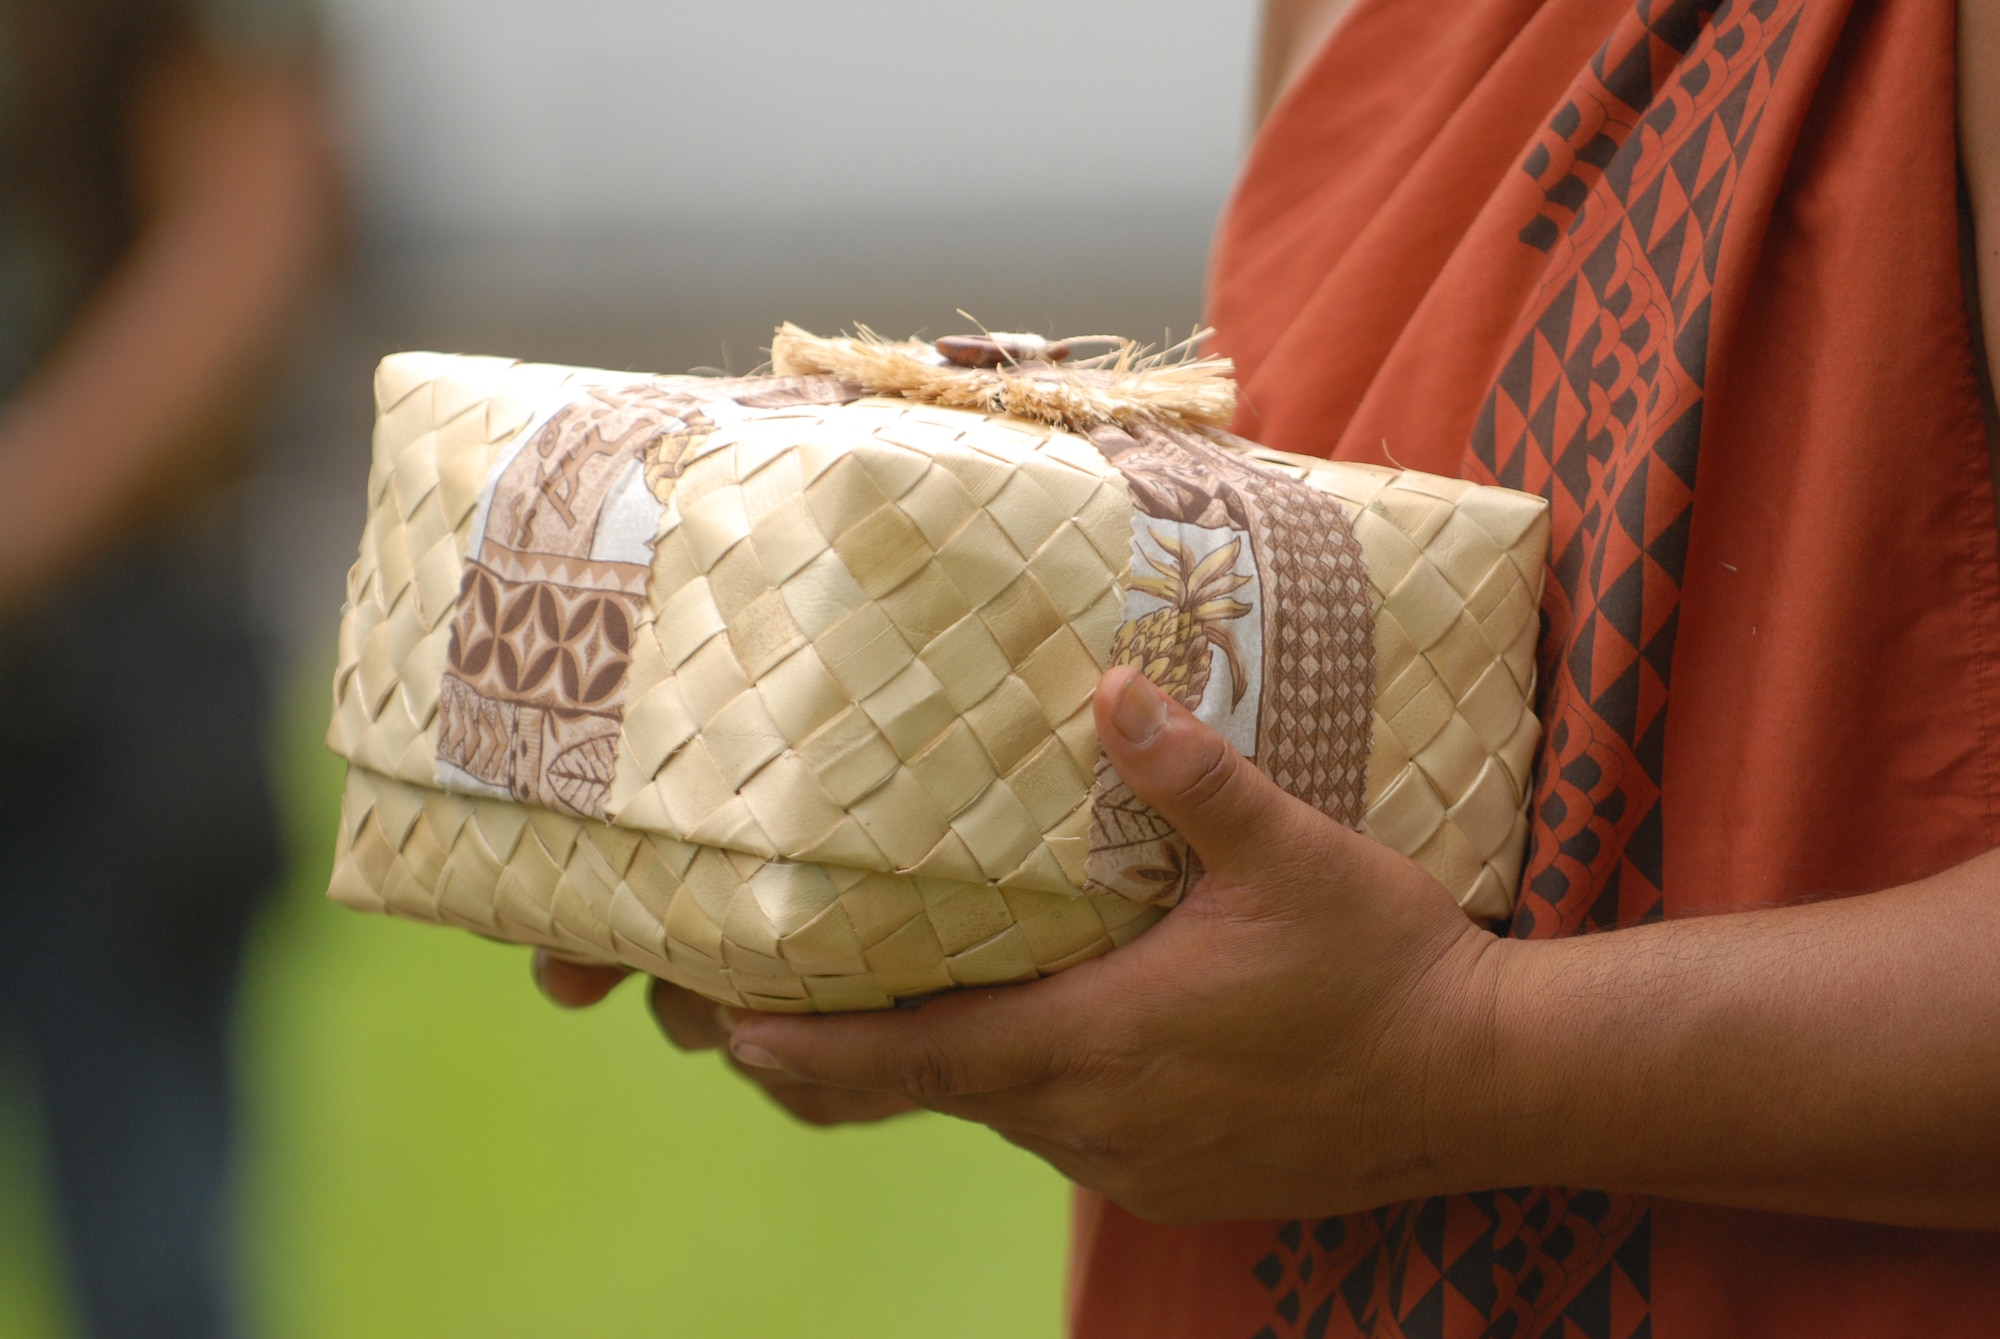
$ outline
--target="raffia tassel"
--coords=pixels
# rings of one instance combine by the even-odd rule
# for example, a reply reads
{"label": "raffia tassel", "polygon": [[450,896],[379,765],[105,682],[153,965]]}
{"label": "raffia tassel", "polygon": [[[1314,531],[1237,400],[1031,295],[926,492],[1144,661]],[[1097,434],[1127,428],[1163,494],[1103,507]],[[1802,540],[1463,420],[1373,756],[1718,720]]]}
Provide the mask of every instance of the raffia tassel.
{"label": "raffia tassel", "polygon": [[963,368],[943,361],[932,346],[921,341],[890,342],[861,325],[852,336],[818,337],[788,322],[777,329],[771,352],[773,371],[780,375],[832,375],[859,385],[872,394],[891,395],[956,408],[1013,414],[1082,432],[1111,422],[1128,428],[1141,421],[1176,421],[1193,427],[1222,428],[1234,417],[1237,399],[1232,362],[1226,358],[1184,356],[1190,342],[1150,356],[1132,340],[1103,338],[1086,341],[1111,345],[1105,354],[1064,364],[1028,363],[997,369]]}

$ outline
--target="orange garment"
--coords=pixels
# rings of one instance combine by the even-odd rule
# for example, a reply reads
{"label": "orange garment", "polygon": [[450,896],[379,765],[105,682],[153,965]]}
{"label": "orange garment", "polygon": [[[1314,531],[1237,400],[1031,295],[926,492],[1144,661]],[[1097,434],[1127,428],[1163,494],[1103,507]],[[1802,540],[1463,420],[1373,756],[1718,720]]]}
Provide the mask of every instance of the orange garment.
{"label": "orange garment", "polygon": [[[1397,464],[1538,491],[1553,502],[1554,535],[1541,672],[1545,730],[1516,936],[1540,937],[1904,883],[2000,845],[1994,797],[2000,721],[2000,553],[1956,224],[1954,7],[1946,0],[1468,0],[1445,11],[1417,0],[1362,0],[1260,133],[1218,243],[1209,316],[1241,371],[1244,434],[1289,451]],[[2000,1234],[1927,1232],[1705,1208],[1622,1194],[1543,1188],[1444,1198],[1322,1221],[1155,1228],[1088,1194],[1078,1200],[1071,1315],[1081,1339],[1322,1335],[1818,1339],[2000,1333]]]}

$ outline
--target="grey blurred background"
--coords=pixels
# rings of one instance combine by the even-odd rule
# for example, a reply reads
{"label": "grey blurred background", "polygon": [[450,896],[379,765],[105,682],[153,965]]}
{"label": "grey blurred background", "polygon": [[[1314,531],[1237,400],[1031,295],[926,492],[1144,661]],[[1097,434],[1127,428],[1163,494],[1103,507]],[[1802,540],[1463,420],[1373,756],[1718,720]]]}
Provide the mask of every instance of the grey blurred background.
{"label": "grey blurred background", "polygon": [[329,646],[344,572],[360,528],[372,363],[397,348],[431,348],[664,372],[754,369],[780,319],[825,332],[862,322],[894,335],[962,329],[961,307],[991,328],[1182,337],[1199,319],[1205,252],[1246,136],[1257,6],[1250,0],[1026,0],[999,6],[923,0],[326,0],[327,43],[345,114],[357,236],[351,273],[319,314],[273,426],[270,464],[255,485],[258,598],[283,653],[295,663]]}

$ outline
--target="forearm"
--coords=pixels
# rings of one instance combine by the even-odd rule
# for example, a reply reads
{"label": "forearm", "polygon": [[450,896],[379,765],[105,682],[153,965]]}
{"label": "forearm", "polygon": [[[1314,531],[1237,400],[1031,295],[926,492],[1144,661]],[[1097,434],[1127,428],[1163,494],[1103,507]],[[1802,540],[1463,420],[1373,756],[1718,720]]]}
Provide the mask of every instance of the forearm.
{"label": "forearm", "polygon": [[1745,914],[1706,917],[1571,939],[1495,944],[1491,1029],[1473,1045],[1490,1062],[1489,1117],[1460,1133],[1463,1179],[1492,1184],[1566,1184],[1781,1211],[1931,1226],[2000,1228],[2000,853],[1923,882],[1870,895]]}
{"label": "forearm", "polygon": [[330,178],[311,93],[285,75],[247,74],[223,91],[177,155],[170,191],[130,252],[29,386],[0,420],[0,604],[18,597],[101,543],[134,508],[141,494],[199,442],[199,432],[225,412],[263,361],[330,246]]}

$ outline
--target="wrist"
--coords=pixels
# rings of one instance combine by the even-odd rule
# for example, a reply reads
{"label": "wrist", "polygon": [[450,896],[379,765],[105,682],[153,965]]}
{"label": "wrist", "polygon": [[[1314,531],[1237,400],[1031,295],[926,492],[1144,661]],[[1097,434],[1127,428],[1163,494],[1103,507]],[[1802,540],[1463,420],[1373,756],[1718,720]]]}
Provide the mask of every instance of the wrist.
{"label": "wrist", "polygon": [[1346,1171],[1368,1207],[1514,1183],[1501,1173],[1499,1131],[1505,1098],[1498,1054],[1505,1028],[1500,1019],[1518,946],[1457,917],[1452,936],[1388,1004],[1387,1019],[1376,1031],[1365,1076],[1356,1087],[1364,1102],[1354,1134],[1357,1157],[1346,1160]]}
{"label": "wrist", "polygon": [[1422,1087],[1424,1102],[1420,1121],[1433,1183],[1426,1193],[1452,1193],[1482,1190],[1515,1183],[1505,1155],[1510,1096],[1502,1053],[1513,1026],[1505,1016],[1518,992],[1513,981],[1522,973],[1521,951],[1534,946],[1469,926],[1438,968],[1447,983],[1436,1002],[1435,1042],[1428,1050],[1429,1066]]}
{"label": "wrist", "polygon": [[1609,1019],[1629,992],[1615,989],[1612,964],[1603,953],[1609,937],[1583,936],[1551,940],[1501,940],[1491,957],[1492,1001],[1487,1019],[1485,1140],[1477,1166],[1482,1189],[1530,1185],[1610,1185],[1602,1180],[1628,1150],[1616,1136],[1608,1142],[1608,1092],[1621,1084],[1625,1071],[1613,1058],[1629,1057],[1638,1040]]}

